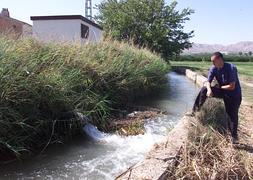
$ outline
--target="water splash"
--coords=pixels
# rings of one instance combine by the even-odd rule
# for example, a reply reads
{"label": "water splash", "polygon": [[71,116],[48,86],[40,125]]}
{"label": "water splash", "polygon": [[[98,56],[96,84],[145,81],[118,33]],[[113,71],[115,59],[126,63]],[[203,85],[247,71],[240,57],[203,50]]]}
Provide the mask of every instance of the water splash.
{"label": "water splash", "polygon": [[83,131],[91,138],[96,141],[102,141],[106,136],[106,134],[102,132],[99,131],[96,126],[93,125],[89,123],[88,123],[83,127]]}
{"label": "water splash", "polygon": [[[94,126],[91,124],[87,124],[83,129],[86,134],[93,140],[97,142],[100,142],[109,146],[114,147],[112,153],[107,153],[102,157],[98,157],[89,161],[84,161],[80,164],[78,168],[85,169],[89,169],[89,172],[83,173],[82,176],[90,178],[95,179],[94,177],[105,179],[113,179],[117,174],[123,170],[128,168],[132,164],[136,163],[144,158],[145,153],[149,151],[153,146],[154,144],[164,140],[167,133],[169,125],[165,120],[165,117],[160,117],[149,121],[145,123],[145,127],[146,133],[142,135],[123,137],[116,134],[109,134],[101,132]],[[164,122],[167,126],[161,126]],[[76,166],[72,164],[71,167]]]}

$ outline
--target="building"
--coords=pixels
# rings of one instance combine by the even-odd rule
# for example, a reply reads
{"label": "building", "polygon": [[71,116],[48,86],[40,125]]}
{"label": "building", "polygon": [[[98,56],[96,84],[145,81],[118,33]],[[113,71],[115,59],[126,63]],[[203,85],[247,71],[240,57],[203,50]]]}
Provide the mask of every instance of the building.
{"label": "building", "polygon": [[32,35],[32,27],[31,25],[13,18],[10,17],[10,14],[8,9],[7,8],[3,8],[0,14],[0,33],[3,34],[12,34],[18,37],[23,36],[27,36]]}
{"label": "building", "polygon": [[102,38],[102,29],[99,25],[92,21],[80,15],[60,15],[56,16],[31,16],[31,20],[33,21],[33,36],[45,42],[55,41],[58,42],[78,42],[82,43],[89,42],[97,42],[101,40]]}

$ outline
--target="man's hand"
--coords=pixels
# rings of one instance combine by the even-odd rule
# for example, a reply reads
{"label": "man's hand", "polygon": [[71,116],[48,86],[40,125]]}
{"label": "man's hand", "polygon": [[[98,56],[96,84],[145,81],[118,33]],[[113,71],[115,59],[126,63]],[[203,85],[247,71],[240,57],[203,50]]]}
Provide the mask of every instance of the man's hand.
{"label": "man's hand", "polygon": [[209,89],[208,88],[206,96],[208,97],[212,97],[213,95],[212,91],[213,90]]}
{"label": "man's hand", "polygon": [[211,85],[210,82],[207,82],[205,86],[206,86],[207,90],[206,96],[209,97],[213,96],[213,93],[211,89]]}
{"label": "man's hand", "polygon": [[237,83],[233,82],[227,85],[221,86],[221,89],[226,90],[233,91],[235,88],[236,84]]}

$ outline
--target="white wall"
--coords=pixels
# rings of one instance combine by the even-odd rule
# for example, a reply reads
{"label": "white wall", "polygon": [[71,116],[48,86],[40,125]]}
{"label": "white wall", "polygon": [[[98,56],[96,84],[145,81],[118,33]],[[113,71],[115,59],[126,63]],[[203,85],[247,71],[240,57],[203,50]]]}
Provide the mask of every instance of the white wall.
{"label": "white wall", "polygon": [[89,26],[89,36],[88,41],[91,42],[97,42],[101,40],[102,39],[102,35],[103,31],[100,29],[94,26],[91,26],[91,25],[87,23],[82,21],[82,24],[84,24],[88,26]]}
{"label": "white wall", "polygon": [[80,35],[79,20],[34,20],[33,23],[33,36],[39,39],[40,40],[47,42],[52,41],[80,41]]}
{"label": "white wall", "polygon": [[[45,42],[55,41],[58,42],[76,42],[80,43],[91,42],[96,42],[102,39],[102,30],[99,29],[81,20],[75,19],[71,20],[34,20],[33,23],[33,36]],[[82,39],[81,36],[81,23],[85,25],[89,26],[89,35],[88,39]]]}

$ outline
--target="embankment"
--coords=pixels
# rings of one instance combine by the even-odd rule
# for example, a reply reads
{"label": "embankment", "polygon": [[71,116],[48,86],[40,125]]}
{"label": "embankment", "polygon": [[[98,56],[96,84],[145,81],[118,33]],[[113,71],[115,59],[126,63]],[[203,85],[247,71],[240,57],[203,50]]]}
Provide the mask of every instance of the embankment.
{"label": "embankment", "polygon": [[172,67],[174,68],[173,70],[178,73],[181,74],[185,75],[185,76],[191,80],[199,86],[202,87],[207,80],[207,78],[206,77],[191,70],[186,68],[176,67]]}
{"label": "embankment", "polygon": [[0,92],[1,96],[0,101],[0,161],[24,157],[31,154],[36,150],[40,151],[52,143],[61,143],[72,138],[78,132],[83,124],[79,119],[76,119],[72,112],[81,113],[90,118],[93,124],[97,125],[101,129],[106,126],[108,118],[115,109],[124,109],[127,103],[133,101],[137,98],[148,94],[159,87],[166,82],[165,74],[169,71],[169,66],[158,56],[144,49],[139,49],[124,43],[108,40],[103,41],[97,44],[89,44],[82,46],[71,44],[44,44],[32,39],[26,39],[12,40],[2,36],[0,40]]}

